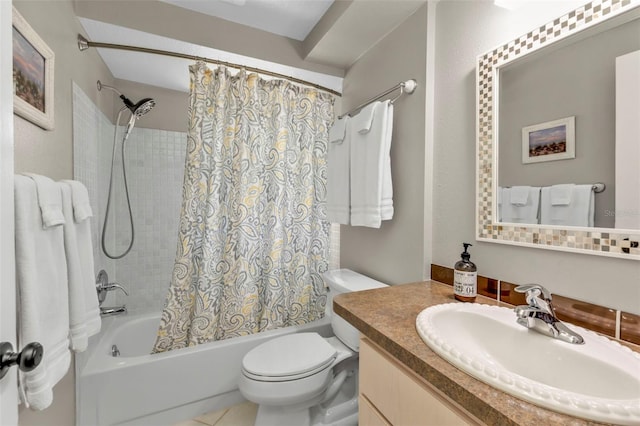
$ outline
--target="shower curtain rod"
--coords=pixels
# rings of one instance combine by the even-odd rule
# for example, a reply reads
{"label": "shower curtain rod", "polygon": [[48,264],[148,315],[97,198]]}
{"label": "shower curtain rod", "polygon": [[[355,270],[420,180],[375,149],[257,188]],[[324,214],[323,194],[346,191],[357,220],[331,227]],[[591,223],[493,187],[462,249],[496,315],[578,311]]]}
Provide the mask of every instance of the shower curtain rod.
{"label": "shower curtain rod", "polygon": [[288,80],[292,82],[312,87],[329,93],[338,96],[342,96],[342,94],[334,90],[308,81],[278,73],[258,68],[217,60],[217,59],[202,57],[175,52],[134,46],[90,41],[78,33],[77,41],[79,50],[82,51],[86,50],[90,47],[122,50],[147,53],[205,62],[229,67],[237,69],[246,69],[247,71]]}
{"label": "shower curtain rod", "polygon": [[377,95],[356,107],[343,114],[338,117],[338,119],[341,119],[356,112],[360,110],[366,106],[388,95],[396,90],[400,89],[400,94],[390,102],[393,102],[405,93],[412,94],[415,90],[417,86],[417,83],[415,79],[409,79],[411,80],[404,81],[397,84],[391,88]]}

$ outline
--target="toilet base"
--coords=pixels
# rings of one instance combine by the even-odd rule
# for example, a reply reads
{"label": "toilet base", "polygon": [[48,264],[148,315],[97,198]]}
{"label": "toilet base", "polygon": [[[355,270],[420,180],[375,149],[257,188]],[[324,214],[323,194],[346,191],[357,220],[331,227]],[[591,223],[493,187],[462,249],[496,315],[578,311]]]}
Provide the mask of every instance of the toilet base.
{"label": "toilet base", "polygon": [[293,408],[289,406],[277,406],[259,405],[255,426],[358,426],[358,379],[357,370],[346,379],[337,395],[329,401],[306,408]]}
{"label": "toilet base", "polygon": [[307,426],[311,426],[310,419],[310,409],[299,409],[295,410],[290,407],[275,406],[259,405],[254,426]]}

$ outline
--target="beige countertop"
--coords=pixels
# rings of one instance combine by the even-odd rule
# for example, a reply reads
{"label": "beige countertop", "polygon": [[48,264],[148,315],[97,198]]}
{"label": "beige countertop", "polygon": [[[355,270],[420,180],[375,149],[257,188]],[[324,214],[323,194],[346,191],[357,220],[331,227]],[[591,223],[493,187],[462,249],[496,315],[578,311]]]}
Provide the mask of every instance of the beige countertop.
{"label": "beige countertop", "polygon": [[[509,395],[475,379],[447,362],[434,352],[422,341],[415,328],[415,321],[418,314],[426,308],[438,304],[454,302],[453,287],[434,281],[397,285],[384,288],[337,295],[334,299],[334,311],[353,325],[363,334],[391,354],[397,359],[486,424],[493,425],[593,425],[600,424],[557,413],[534,405]],[[477,303],[502,306],[512,306],[478,295]]]}

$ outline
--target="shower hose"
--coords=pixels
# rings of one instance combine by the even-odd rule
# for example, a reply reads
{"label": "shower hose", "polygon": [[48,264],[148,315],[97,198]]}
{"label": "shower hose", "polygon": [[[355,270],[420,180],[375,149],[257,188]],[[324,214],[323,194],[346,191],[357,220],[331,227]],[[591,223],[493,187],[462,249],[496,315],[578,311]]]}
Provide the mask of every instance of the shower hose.
{"label": "shower hose", "polygon": [[[118,113],[114,132],[114,136],[109,184],[108,191],[108,196],[101,238],[101,244],[104,254],[111,259],[119,259],[127,255],[132,248],[135,237],[135,232],[127,180],[125,160],[125,148],[128,137],[133,126],[130,124],[127,128],[123,137],[121,147],[122,166],[124,185],[128,211],[131,235],[130,243],[124,252],[118,255],[111,254],[107,249],[105,241],[106,237],[107,225],[109,217],[111,202],[114,173],[114,167],[116,152],[118,128],[122,112],[127,108],[122,108]],[[131,120],[135,120],[135,115],[132,115]]]}

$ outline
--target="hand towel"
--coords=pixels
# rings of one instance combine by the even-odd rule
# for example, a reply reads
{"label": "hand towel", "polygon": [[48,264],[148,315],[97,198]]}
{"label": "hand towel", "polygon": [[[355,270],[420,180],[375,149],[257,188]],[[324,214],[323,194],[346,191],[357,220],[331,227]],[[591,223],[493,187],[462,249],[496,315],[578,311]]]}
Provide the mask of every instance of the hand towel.
{"label": "hand towel", "polygon": [[329,142],[334,142],[338,143],[342,142],[345,138],[346,134],[347,125],[350,119],[350,116],[346,116],[337,119],[329,130]]}
{"label": "hand towel", "polygon": [[[32,371],[19,373],[20,388],[26,405],[36,410],[43,410],[51,404],[53,397],[52,388],[66,373],[70,365],[68,292],[66,263],[64,246],[63,227],[59,226],[44,228],[36,181],[29,177],[16,175],[14,180],[15,190],[15,220],[16,274],[18,294],[18,338],[20,347],[34,341],[40,342],[44,348],[44,356],[40,365]],[[60,190],[54,192],[60,195],[60,201],[51,200],[51,204],[63,205]]]}
{"label": "hand towel", "polygon": [[382,103],[380,102],[375,102],[368,105],[361,109],[359,113],[352,117],[352,122],[353,130],[360,134],[364,135],[370,132],[376,112],[377,107]]}
{"label": "hand towel", "polygon": [[327,216],[329,221],[333,223],[345,224],[349,224],[350,214],[350,147],[348,130],[350,117],[347,116],[336,121],[329,131],[329,141],[327,163]]}
{"label": "hand towel", "polygon": [[[518,186],[510,188],[503,188],[502,197],[502,207],[501,211],[502,221],[508,223],[539,224],[540,187]],[[526,200],[524,204],[522,200]]]}
{"label": "hand towel", "polygon": [[510,203],[514,205],[523,206],[527,205],[529,197],[531,187],[527,186],[515,186],[511,188],[510,195]]}
{"label": "hand towel", "polygon": [[94,274],[94,263],[91,236],[90,220],[86,219],[78,223],[73,219],[75,210],[73,203],[73,193],[78,187],[82,187],[87,195],[86,189],[82,183],[75,181],[64,181],[59,183],[62,191],[63,213],[65,217],[64,232],[64,245],[67,269],[69,291],[68,292],[70,340],[70,348],[76,352],[86,351],[89,337],[99,332],[101,327],[101,321]]}
{"label": "hand towel", "polygon": [[562,184],[560,185],[555,185],[551,186],[550,191],[550,199],[551,205],[568,205],[571,203],[573,190],[574,190],[575,184]]}
{"label": "hand towel", "polygon": [[87,189],[83,183],[75,180],[63,180],[64,183],[68,184],[71,188],[71,193],[73,212],[73,218],[76,223],[79,223],[93,216]]}
{"label": "hand towel", "polygon": [[381,212],[381,220],[392,220],[394,211],[393,202],[393,191],[391,169],[391,159],[390,155],[393,127],[393,123],[394,109],[393,104],[389,101],[384,101],[387,105],[387,117],[386,134],[384,138],[385,144],[383,153],[385,157],[383,167],[382,189]]}
{"label": "hand towel", "polygon": [[42,215],[42,224],[44,228],[60,225],[64,223],[64,217],[62,211],[60,188],[53,180],[45,176],[29,173],[24,174],[35,181],[37,189],[37,195],[39,207]]}
{"label": "hand towel", "polygon": [[388,129],[389,123],[390,101],[375,102],[362,109],[360,113],[352,118],[350,127],[351,143],[351,224],[355,226],[365,226],[379,228],[383,217],[383,194],[385,198],[385,218],[389,218],[393,213],[391,195],[392,197],[390,163],[391,129]]}
{"label": "hand towel", "polygon": [[594,226],[595,207],[595,199],[591,183],[583,185],[572,185],[571,196],[571,201],[567,204],[553,204],[553,192],[554,186],[542,188],[541,203],[541,213],[540,220],[541,224],[564,226],[577,226],[590,227]]}

